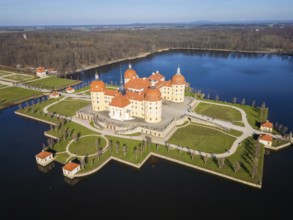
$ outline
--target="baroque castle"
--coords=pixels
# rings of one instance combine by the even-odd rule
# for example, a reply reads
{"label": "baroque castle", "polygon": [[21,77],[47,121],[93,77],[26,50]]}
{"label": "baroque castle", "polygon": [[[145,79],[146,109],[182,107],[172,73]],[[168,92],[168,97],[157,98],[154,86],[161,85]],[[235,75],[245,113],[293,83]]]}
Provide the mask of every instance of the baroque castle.
{"label": "baroque castle", "polygon": [[171,80],[166,81],[164,76],[157,71],[153,73],[148,77],[139,78],[135,70],[134,70],[129,63],[129,67],[124,74],[124,83],[121,75],[120,85],[118,89],[108,88],[102,80],[96,80],[92,82],[90,86],[92,106],[93,111],[97,112],[104,111],[108,111],[110,118],[123,121],[134,119],[135,117],[142,118],[149,123],[157,123],[161,121],[162,117],[162,100],[166,100],[178,103],[184,102],[186,82],[184,76],[181,74],[179,66],[177,72],[172,78]]}

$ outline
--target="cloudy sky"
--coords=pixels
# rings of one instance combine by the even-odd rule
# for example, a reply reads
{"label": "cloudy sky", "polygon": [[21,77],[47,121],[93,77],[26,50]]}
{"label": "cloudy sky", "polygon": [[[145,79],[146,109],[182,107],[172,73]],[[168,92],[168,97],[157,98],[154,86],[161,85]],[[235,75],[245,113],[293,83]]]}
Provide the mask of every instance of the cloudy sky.
{"label": "cloudy sky", "polygon": [[114,24],[162,22],[187,22],[200,20],[221,21],[238,21],[261,20],[293,20],[293,0],[104,0],[11,0],[0,0],[0,25],[59,25],[66,24],[70,25],[77,24]]}

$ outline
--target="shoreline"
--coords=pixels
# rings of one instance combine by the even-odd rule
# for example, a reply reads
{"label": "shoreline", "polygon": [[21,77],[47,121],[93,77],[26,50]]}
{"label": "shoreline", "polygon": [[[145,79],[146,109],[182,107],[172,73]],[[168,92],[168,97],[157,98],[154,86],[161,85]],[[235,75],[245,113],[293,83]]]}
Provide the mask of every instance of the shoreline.
{"label": "shoreline", "polygon": [[285,53],[276,50],[268,51],[258,51],[240,50],[224,49],[220,49],[214,48],[216,49],[206,48],[162,48],[164,49],[160,49],[153,52],[149,52],[141,53],[135,56],[124,58],[113,60],[105,63],[88,66],[82,69],[77,69],[73,72],[65,75],[70,75],[84,71],[85,71],[97,68],[103,67],[117,63],[126,61],[130,61],[148,57],[149,56],[159,53],[183,50],[186,51],[191,50],[189,51],[193,51],[220,52],[234,52],[243,53],[264,54],[269,54],[289,56],[293,56],[293,54]]}
{"label": "shoreline", "polygon": [[41,97],[45,95],[43,94],[41,94],[37,96],[30,96],[23,99],[18,100],[7,104],[8,105],[0,106],[0,111],[3,110],[7,109],[8,108],[12,107],[25,102],[28,101],[33,100],[31,99],[36,99]]}
{"label": "shoreline", "polygon": [[51,125],[52,125],[56,126],[57,124],[52,122],[41,119],[31,116],[30,116],[26,114],[21,113],[17,111],[13,112],[17,115],[21,116],[25,118],[27,118],[41,122]]}

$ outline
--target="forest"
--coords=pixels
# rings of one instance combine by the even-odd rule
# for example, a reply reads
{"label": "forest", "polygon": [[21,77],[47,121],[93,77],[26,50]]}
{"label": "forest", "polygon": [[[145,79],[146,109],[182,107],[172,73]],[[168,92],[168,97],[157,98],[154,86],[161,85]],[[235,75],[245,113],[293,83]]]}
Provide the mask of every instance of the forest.
{"label": "forest", "polygon": [[215,26],[207,27],[196,27],[188,29],[144,29],[124,30],[120,29],[112,30],[94,30],[90,31],[68,30],[41,30],[26,32],[12,32],[0,33],[0,65],[7,66],[12,68],[21,67],[35,67],[42,66],[55,68],[61,75],[74,72],[78,69],[82,69],[94,65],[102,65],[120,59],[125,59],[145,53],[152,53],[165,48],[174,49],[190,49],[195,48],[204,50],[209,49],[241,51],[249,51],[254,52],[258,51],[283,54],[293,54],[293,26],[288,25],[286,26],[267,26],[256,29],[255,27],[243,26],[235,27],[231,26],[219,27]]}

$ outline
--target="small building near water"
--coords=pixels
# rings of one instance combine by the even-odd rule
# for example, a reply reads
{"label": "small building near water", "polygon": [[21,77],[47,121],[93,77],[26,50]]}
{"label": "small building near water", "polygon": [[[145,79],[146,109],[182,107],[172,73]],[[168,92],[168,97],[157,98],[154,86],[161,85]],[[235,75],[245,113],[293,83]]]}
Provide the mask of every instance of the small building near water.
{"label": "small building near water", "polygon": [[271,135],[265,134],[264,135],[260,135],[259,139],[258,140],[258,141],[266,146],[272,146],[273,138]]}
{"label": "small building near water", "polygon": [[35,156],[36,158],[37,163],[43,166],[45,166],[52,162],[54,160],[53,153],[47,151],[43,151],[41,152]]}
{"label": "small building near water", "polygon": [[55,99],[60,97],[61,94],[58,92],[54,92],[56,91],[52,92],[49,96],[49,98],[55,98]]}
{"label": "small building near water", "polygon": [[64,176],[69,177],[67,178],[72,178],[76,173],[80,171],[81,167],[79,166],[81,165],[73,162],[70,162],[68,163],[64,166],[62,168]]}
{"label": "small building near water", "polygon": [[267,120],[267,121],[262,124],[261,123],[260,130],[262,131],[269,132],[273,132],[273,124]]}
{"label": "small building near water", "polygon": [[75,91],[75,89],[69,86],[69,87],[66,88],[66,92],[69,93],[74,93]]}
{"label": "small building near water", "polygon": [[45,67],[40,67],[36,69],[36,74],[37,76],[43,78],[41,77],[46,77],[47,75],[47,69],[46,71]]}

